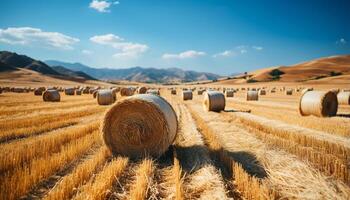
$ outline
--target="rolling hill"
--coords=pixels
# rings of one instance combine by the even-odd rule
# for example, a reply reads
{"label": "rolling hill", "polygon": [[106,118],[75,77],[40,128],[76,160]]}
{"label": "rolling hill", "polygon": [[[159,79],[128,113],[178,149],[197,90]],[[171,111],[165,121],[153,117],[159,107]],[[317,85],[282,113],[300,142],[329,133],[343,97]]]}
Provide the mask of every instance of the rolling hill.
{"label": "rolling hill", "polygon": [[149,68],[135,67],[123,69],[97,68],[90,67],[79,63],[70,63],[52,60],[49,60],[44,62],[51,66],[62,66],[71,70],[80,71],[84,72],[89,75],[97,78],[103,80],[125,80],[139,82],[159,83],[180,82],[200,81],[205,80],[214,80],[219,78],[220,76],[215,74],[202,72],[188,71],[176,68],[161,69],[153,68]]}

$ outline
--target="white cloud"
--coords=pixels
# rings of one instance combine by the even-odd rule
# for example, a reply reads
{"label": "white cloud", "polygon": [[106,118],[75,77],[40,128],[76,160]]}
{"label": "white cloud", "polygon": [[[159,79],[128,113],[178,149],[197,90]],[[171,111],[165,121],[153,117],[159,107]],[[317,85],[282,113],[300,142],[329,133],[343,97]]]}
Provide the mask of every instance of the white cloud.
{"label": "white cloud", "polygon": [[118,1],[112,2],[105,0],[92,0],[92,2],[90,2],[89,7],[94,9],[98,11],[99,12],[109,12],[111,11],[107,9],[113,5],[117,5],[121,3]]}
{"label": "white cloud", "polygon": [[213,55],[214,58],[221,57],[229,57],[237,55],[236,54],[234,51],[230,50],[226,50],[224,51]]}
{"label": "white cloud", "polygon": [[89,50],[82,50],[82,54],[89,55],[91,55],[93,52]]}
{"label": "white cloud", "polygon": [[341,38],[335,42],[337,43],[335,44],[344,45],[348,42],[343,38]]}
{"label": "white cloud", "polygon": [[258,51],[264,50],[263,49],[263,47],[259,46],[253,46],[252,48]]}
{"label": "white cloud", "polygon": [[6,29],[0,29],[0,42],[14,45],[18,44],[19,45],[36,45],[53,48],[64,49],[68,50],[73,49],[72,44],[79,42],[79,39],[65,35],[61,33],[57,32],[46,32],[41,30],[41,29],[29,27],[11,27]]}
{"label": "white cloud", "polygon": [[182,59],[193,58],[206,55],[206,54],[207,53],[193,50],[187,50],[189,51],[182,52],[178,54],[171,54],[167,53],[163,54],[162,58],[165,59]]}
{"label": "white cloud", "polygon": [[99,35],[91,37],[90,40],[91,41],[98,44],[103,45],[109,46],[120,51],[120,52],[115,53],[113,56],[117,58],[128,57],[136,57],[145,52],[150,48],[147,45],[143,44],[135,43],[131,42],[127,42],[122,38],[116,35],[112,34],[107,34],[105,35]]}

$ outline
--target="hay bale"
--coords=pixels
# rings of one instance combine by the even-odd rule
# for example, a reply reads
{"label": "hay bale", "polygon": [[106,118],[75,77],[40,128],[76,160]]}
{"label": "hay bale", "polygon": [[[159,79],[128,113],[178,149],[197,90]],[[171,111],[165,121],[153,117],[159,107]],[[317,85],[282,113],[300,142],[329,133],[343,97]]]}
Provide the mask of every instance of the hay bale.
{"label": "hay bale", "polygon": [[247,91],[246,96],[246,100],[249,101],[258,101],[258,91]]}
{"label": "hay bale", "polygon": [[160,91],[156,89],[149,89],[149,91],[148,89],[146,93],[148,94],[159,95],[160,95]]}
{"label": "hay bale", "polygon": [[41,96],[43,94],[43,90],[39,88],[36,88],[34,91],[34,95],[37,96]]}
{"label": "hay bale", "polygon": [[337,94],[338,104],[341,105],[350,105],[350,91],[346,92],[340,92]]}
{"label": "hay bale", "polygon": [[327,117],[336,115],[338,107],[338,102],[337,97],[333,92],[329,91],[308,91],[304,93],[303,93],[299,101],[299,112],[302,116],[315,115],[313,116],[323,117]]}
{"label": "hay bale", "polygon": [[65,95],[74,95],[75,93],[75,88],[65,88],[64,93],[65,91]]}
{"label": "hay bale", "polygon": [[220,112],[220,111],[225,109],[225,98],[224,94],[218,91],[207,91],[206,93],[205,91],[203,105],[205,110],[207,111],[211,111]]}
{"label": "hay bale", "polygon": [[93,98],[96,98],[97,96],[98,90],[93,90],[95,91],[91,94],[93,94]]}
{"label": "hay bale", "polygon": [[202,95],[204,91],[205,90],[200,89],[197,91],[197,95]]}
{"label": "hay bale", "polygon": [[262,89],[260,90],[259,91],[259,95],[266,95],[266,90]]}
{"label": "hay bale", "polygon": [[17,93],[24,93],[25,91],[25,89],[24,88],[16,87],[12,89],[12,92]]}
{"label": "hay bale", "polygon": [[232,90],[226,90],[225,92],[225,96],[228,97],[234,97],[234,91]]}
{"label": "hay bale", "polygon": [[172,95],[176,95],[177,93],[176,89],[171,89],[171,93]]}
{"label": "hay bale", "polygon": [[56,90],[46,90],[43,94],[43,101],[54,102],[59,102],[60,100],[60,95],[58,91]]}
{"label": "hay bale", "polygon": [[146,87],[140,87],[137,89],[137,93],[140,94],[144,94],[148,91]]}
{"label": "hay bale", "polygon": [[134,158],[142,157],[148,155],[158,157],[164,153],[174,141],[176,137],[178,126],[177,117],[175,112],[171,105],[166,100],[159,96],[146,94],[138,94],[118,102],[107,112],[104,118],[102,126],[102,132],[104,141],[108,148],[115,154],[128,156]]}
{"label": "hay bale", "polygon": [[116,97],[115,93],[111,92],[113,91],[109,89],[101,89],[103,90],[98,90],[97,95],[97,101],[99,105],[109,105],[115,102],[116,101]]}
{"label": "hay bale", "polygon": [[292,95],[293,94],[293,90],[291,89],[289,89],[285,91],[285,94],[288,95]]}
{"label": "hay bale", "polygon": [[184,90],[182,93],[182,99],[185,100],[192,100],[193,96],[192,91],[190,90]]}
{"label": "hay bale", "polygon": [[78,89],[75,91],[76,95],[82,95],[83,90],[82,89]]}
{"label": "hay bale", "polygon": [[83,87],[83,94],[89,94],[90,88],[89,87],[85,87],[84,89]]}
{"label": "hay bale", "polygon": [[127,88],[122,88],[120,92],[121,96],[131,96],[135,93],[134,92],[133,88],[129,87],[125,87]]}

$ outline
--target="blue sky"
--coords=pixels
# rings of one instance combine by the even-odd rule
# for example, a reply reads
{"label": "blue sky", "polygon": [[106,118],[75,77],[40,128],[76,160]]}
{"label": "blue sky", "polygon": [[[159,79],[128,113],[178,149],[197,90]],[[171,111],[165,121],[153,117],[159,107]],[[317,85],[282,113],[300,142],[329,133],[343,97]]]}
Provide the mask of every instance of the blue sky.
{"label": "blue sky", "polygon": [[169,0],[104,0],[1,0],[0,25],[0,49],[12,51],[43,60],[52,59],[70,62],[79,62],[95,67],[123,68],[137,66],[162,68],[177,67],[188,70],[206,71],[221,74],[229,74],[278,65],[289,65],[320,57],[343,54],[350,54],[350,0],[311,0],[305,1],[299,0],[289,1],[273,0],[269,1],[257,0],[238,1],[234,0],[185,0],[181,1]]}

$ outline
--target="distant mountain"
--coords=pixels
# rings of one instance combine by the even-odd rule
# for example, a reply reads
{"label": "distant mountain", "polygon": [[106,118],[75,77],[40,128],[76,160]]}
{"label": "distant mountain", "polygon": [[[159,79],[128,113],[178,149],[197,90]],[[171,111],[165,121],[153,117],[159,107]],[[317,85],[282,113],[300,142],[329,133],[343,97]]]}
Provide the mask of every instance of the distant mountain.
{"label": "distant mountain", "polygon": [[1,62],[0,63],[0,72],[9,71],[14,71],[18,69],[8,64]]}
{"label": "distant mountain", "polygon": [[59,73],[54,70],[46,64],[40,61],[36,60],[24,55],[20,55],[12,52],[4,51],[0,51],[0,62],[1,62],[8,65],[13,67],[29,69],[35,71],[39,72],[43,74],[52,75],[60,75]]}
{"label": "distant mountain", "polygon": [[88,80],[94,80],[96,79],[92,77],[83,72],[79,71],[74,71],[61,66],[52,66],[54,67],[50,67],[59,73],[63,75],[69,76],[71,77],[75,77],[80,78],[78,77]]}
{"label": "distant mountain", "polygon": [[81,71],[91,76],[95,77],[99,79],[108,80],[125,80],[139,82],[156,82],[160,83],[175,82],[188,82],[192,81],[213,80],[220,78],[220,76],[215,74],[202,72],[188,71],[176,68],[161,69],[151,68],[134,67],[130,68],[122,69],[96,68],[91,67],[84,65],[80,63],[69,63],[53,60],[49,60],[44,62],[51,66],[62,66],[71,70],[77,71]]}

